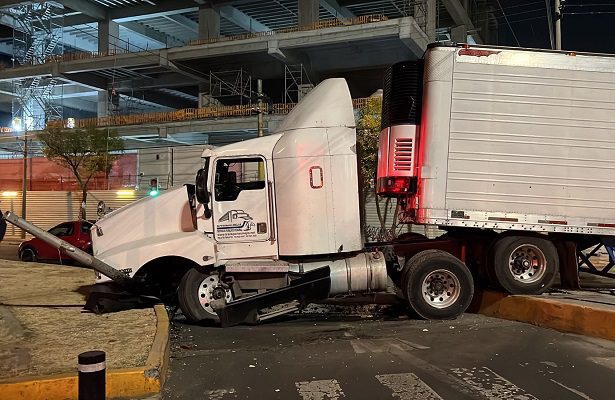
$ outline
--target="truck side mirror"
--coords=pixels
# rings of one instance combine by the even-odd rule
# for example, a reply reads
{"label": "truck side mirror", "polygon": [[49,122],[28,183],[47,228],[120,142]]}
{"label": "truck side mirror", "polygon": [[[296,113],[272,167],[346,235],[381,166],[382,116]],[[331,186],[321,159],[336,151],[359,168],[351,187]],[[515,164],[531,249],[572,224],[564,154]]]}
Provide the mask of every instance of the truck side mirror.
{"label": "truck side mirror", "polygon": [[199,169],[196,176],[196,197],[198,202],[204,205],[204,215],[207,219],[211,217],[211,211],[208,205],[210,200],[207,185],[207,171],[204,169]]}

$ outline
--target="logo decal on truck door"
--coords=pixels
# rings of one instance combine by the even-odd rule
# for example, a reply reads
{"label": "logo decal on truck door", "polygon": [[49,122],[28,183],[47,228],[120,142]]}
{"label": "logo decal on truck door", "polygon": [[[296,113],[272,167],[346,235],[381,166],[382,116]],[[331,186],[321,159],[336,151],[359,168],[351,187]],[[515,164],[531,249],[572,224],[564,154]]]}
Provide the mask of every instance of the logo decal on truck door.
{"label": "logo decal on truck door", "polygon": [[218,220],[219,224],[217,227],[217,235],[222,238],[257,237],[254,229],[255,225],[251,216],[243,210],[231,210],[226,213]]}

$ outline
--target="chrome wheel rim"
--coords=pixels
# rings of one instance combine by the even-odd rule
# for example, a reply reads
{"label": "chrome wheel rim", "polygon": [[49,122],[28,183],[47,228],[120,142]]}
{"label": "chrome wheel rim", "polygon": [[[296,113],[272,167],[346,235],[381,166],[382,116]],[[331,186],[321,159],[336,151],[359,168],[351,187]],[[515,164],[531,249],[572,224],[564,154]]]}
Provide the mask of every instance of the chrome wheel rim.
{"label": "chrome wheel rim", "polygon": [[430,273],[424,278],[421,286],[422,290],[423,299],[431,306],[439,309],[446,308],[452,305],[459,299],[461,287],[458,279],[456,275],[449,271],[444,269],[439,269]]}
{"label": "chrome wheel rim", "polygon": [[547,264],[546,257],[542,251],[536,246],[529,244],[525,244],[518,247],[510,254],[508,262],[510,271],[514,279],[517,281],[530,284],[541,280],[545,275]]}
{"label": "chrome wheel rim", "polygon": [[211,302],[218,298],[215,296],[220,296],[220,291],[224,292],[224,298],[227,303],[232,300],[232,295],[230,289],[223,288],[220,284],[219,275],[208,275],[200,284],[198,290],[198,298],[200,303],[204,310],[213,315],[217,315],[213,308],[211,306]]}

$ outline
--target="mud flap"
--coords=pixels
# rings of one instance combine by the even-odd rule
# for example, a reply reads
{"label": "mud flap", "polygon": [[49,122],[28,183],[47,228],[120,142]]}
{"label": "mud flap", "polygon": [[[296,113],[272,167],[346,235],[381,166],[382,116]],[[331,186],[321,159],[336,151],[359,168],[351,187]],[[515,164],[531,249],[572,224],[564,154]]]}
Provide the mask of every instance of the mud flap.
{"label": "mud flap", "polygon": [[125,290],[115,283],[105,283],[94,285],[91,290],[84,306],[84,310],[87,310],[99,314],[117,312],[132,309],[149,308],[156,304],[160,304],[161,300],[155,297],[136,294]]}
{"label": "mud flap", "polygon": [[329,294],[331,282],[330,277],[330,268],[327,266],[306,273],[299,278],[292,281],[289,286],[269,291],[265,293],[238,300],[224,305],[222,307],[215,310],[219,317],[222,327],[227,327],[237,325],[242,323],[255,324],[259,322],[258,310],[295,300],[299,301],[300,305],[303,307],[312,302],[326,299]]}
{"label": "mud flap", "polygon": [[555,244],[559,255],[560,273],[560,280],[562,288],[576,290],[580,289],[578,260],[577,253],[577,246],[575,242],[569,241],[556,241]]}

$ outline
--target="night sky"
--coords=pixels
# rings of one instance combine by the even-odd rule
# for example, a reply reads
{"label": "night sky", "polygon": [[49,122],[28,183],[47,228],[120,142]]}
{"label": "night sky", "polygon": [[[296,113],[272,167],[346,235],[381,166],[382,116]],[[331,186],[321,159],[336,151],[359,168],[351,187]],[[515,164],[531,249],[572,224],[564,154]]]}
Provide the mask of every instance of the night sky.
{"label": "night sky", "polygon": [[[562,22],[562,49],[567,50],[609,53],[615,53],[615,0],[566,0]],[[550,43],[545,0],[499,0],[502,7],[519,42],[522,47],[551,48]],[[516,41],[502,13],[499,9],[497,0],[493,0],[493,4],[495,4],[499,30],[499,44],[517,46]],[[554,9],[554,0],[549,0],[552,13]]]}

